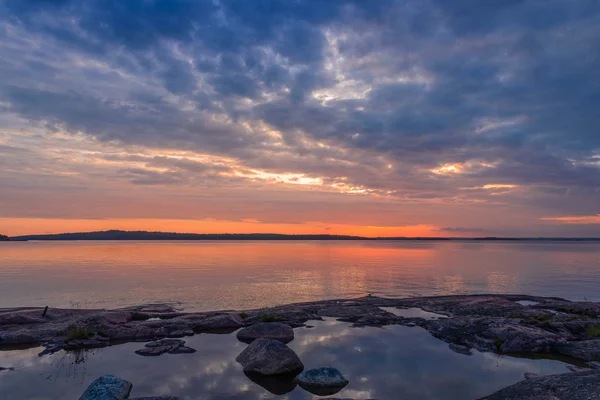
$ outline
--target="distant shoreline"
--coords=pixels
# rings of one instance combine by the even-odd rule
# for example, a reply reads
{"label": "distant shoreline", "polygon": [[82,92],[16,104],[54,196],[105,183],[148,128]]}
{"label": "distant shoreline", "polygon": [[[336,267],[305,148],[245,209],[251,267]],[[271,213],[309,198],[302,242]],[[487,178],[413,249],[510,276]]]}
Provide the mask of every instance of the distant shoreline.
{"label": "distant shoreline", "polygon": [[271,240],[292,241],[296,240],[309,241],[330,241],[334,240],[345,241],[468,241],[472,242],[489,241],[557,241],[580,242],[600,242],[600,238],[528,237],[524,238],[506,237],[472,237],[468,238],[454,237],[370,237],[343,235],[311,234],[302,234],[298,235],[262,233],[242,234],[206,234],[138,231],[130,231],[111,230],[107,231],[52,234],[24,235],[11,237],[9,241],[29,241],[33,240],[44,241],[106,241],[110,240],[129,241],[156,241],[179,240],[197,241],[218,240],[254,240],[258,241]]}

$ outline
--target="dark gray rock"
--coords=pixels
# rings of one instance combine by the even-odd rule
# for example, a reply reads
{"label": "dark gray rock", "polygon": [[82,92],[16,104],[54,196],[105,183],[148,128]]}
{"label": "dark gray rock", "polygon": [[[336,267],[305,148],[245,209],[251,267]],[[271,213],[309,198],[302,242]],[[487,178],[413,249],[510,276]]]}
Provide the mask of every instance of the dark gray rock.
{"label": "dark gray rock", "polygon": [[236,335],[239,340],[245,343],[250,343],[259,338],[263,338],[277,340],[283,343],[290,343],[294,338],[294,331],[288,324],[276,322],[270,322],[266,323],[258,323],[242,329]]}
{"label": "dark gray rock", "polygon": [[244,372],[251,373],[256,373],[264,375],[273,375],[296,374],[301,372],[304,368],[302,363],[294,351],[279,341],[268,339],[260,338],[253,341],[236,359],[243,367]]}
{"label": "dark gray rock", "polygon": [[575,373],[569,373],[558,375],[544,376],[523,381],[503,389],[489,396],[483,398],[480,400],[595,400],[600,399],[600,371],[590,371]]}
{"label": "dark gray rock", "polygon": [[146,344],[144,348],[135,351],[136,354],[144,356],[158,356],[164,354],[164,353],[175,354],[193,353],[197,350],[185,346],[185,341],[178,339],[163,339],[155,341]]}
{"label": "dark gray rock", "polygon": [[572,341],[563,343],[559,343],[555,346],[555,350],[563,354],[571,356],[582,360],[591,361],[595,360],[600,359],[600,339],[596,339],[594,340]]}
{"label": "dark gray rock", "polygon": [[189,354],[194,353],[197,351],[195,349],[185,346],[181,346],[169,351],[169,354]]}
{"label": "dark gray rock", "polygon": [[529,380],[538,378],[542,376],[542,375],[536,373],[526,372],[523,375],[526,380]]}
{"label": "dark gray rock", "polygon": [[128,398],[133,386],[130,382],[121,379],[111,375],[105,375],[98,378],[91,383],[80,398],[79,400],[122,400]]}
{"label": "dark gray rock", "polygon": [[316,395],[325,396],[332,395],[338,392],[346,386],[349,382],[336,368],[328,367],[323,367],[319,368],[316,368],[305,371],[296,377],[296,382],[304,389]]}
{"label": "dark gray rock", "polygon": [[185,329],[187,330],[176,330],[171,332],[166,335],[169,338],[179,338],[187,336],[193,336],[194,334],[193,330],[189,329],[190,330]]}
{"label": "dark gray rock", "polygon": [[0,372],[3,371],[13,371],[16,369],[13,367],[0,367]]}
{"label": "dark gray rock", "polygon": [[196,322],[193,326],[194,330],[200,331],[223,330],[232,330],[237,329],[243,326],[243,321],[239,314],[222,314],[209,317]]}

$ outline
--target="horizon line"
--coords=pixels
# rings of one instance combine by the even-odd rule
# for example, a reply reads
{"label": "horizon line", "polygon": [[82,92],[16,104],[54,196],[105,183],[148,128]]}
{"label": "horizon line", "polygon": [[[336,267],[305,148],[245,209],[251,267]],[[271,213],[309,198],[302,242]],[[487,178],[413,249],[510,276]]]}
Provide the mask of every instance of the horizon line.
{"label": "horizon line", "polygon": [[[8,236],[9,239],[24,240],[46,240],[42,238],[60,238],[61,236],[90,235],[128,234],[153,235],[194,236],[198,238],[189,238],[189,240],[198,240],[208,236],[220,238],[225,241],[228,237],[235,236],[250,239],[254,236],[258,239],[261,237],[271,236],[292,239],[299,237],[304,238],[300,240],[317,240],[320,238],[334,238],[342,240],[346,239],[359,240],[470,240],[568,240],[572,241],[577,240],[600,241],[600,237],[563,237],[541,236],[473,236],[466,237],[454,236],[368,236],[320,233],[309,234],[261,233],[257,232],[253,233],[202,233],[136,230],[132,231],[113,229],[115,230],[88,231],[76,232],[46,233]],[[66,241],[71,240],[171,240],[168,238],[147,238],[130,239],[118,238],[83,238],[61,239]]]}

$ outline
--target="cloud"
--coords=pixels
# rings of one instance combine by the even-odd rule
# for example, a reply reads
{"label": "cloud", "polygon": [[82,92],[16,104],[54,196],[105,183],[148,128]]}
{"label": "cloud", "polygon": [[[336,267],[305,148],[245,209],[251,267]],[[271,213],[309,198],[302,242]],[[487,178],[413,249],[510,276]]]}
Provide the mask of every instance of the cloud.
{"label": "cloud", "polygon": [[[319,182],[314,189],[393,198],[399,204],[414,202],[445,204],[449,210],[458,204],[482,204],[513,207],[537,220],[543,215],[595,214],[600,200],[600,118],[597,111],[600,100],[600,46],[600,7],[596,2],[559,0],[548,3],[526,0],[497,2],[481,1],[293,1],[224,1],[157,0],[152,2],[1,0],[0,13],[0,123],[38,132],[38,151],[54,153],[55,135],[65,135],[58,147],[71,148],[84,137],[99,144],[161,153],[188,152],[177,161],[170,157],[140,161],[143,165],[121,165],[109,179],[124,179],[135,186],[193,186],[206,181],[218,187],[248,184],[250,171],[259,171],[264,176],[302,177],[302,182]],[[205,166],[194,154],[212,155],[232,161],[226,167]],[[15,134],[6,146],[24,149],[22,137]],[[26,156],[1,163],[43,163]],[[14,168],[1,173],[7,181],[15,176]],[[69,161],[62,157],[60,165],[68,170]],[[274,180],[287,186],[287,179]]]}
{"label": "cloud", "polygon": [[438,230],[442,232],[453,233],[487,233],[491,232],[490,230],[486,229],[479,228],[457,227],[443,227],[445,228],[441,228]]}
{"label": "cloud", "polygon": [[583,216],[571,216],[553,217],[549,217],[541,218],[541,220],[546,221],[552,221],[560,223],[569,224],[600,224],[600,214],[595,215]]}

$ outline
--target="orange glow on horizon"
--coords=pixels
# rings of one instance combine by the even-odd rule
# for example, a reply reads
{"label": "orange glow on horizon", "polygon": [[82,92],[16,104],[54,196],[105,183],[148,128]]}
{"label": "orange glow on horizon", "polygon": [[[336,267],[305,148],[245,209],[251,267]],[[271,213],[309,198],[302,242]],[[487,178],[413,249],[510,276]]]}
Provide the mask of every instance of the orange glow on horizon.
{"label": "orange glow on horizon", "polygon": [[567,224],[600,224],[600,214],[589,216],[573,216],[553,217],[549,217],[541,218],[542,221],[553,221],[562,223]]}
{"label": "orange glow on horizon", "polygon": [[391,226],[370,226],[338,224],[330,224],[318,222],[292,223],[267,223],[249,219],[238,221],[217,220],[141,219],[52,219],[30,218],[0,218],[0,233],[12,236],[35,234],[47,234],[71,232],[104,231],[113,229],[135,231],[139,230],[187,233],[271,233],[294,234],[321,234],[346,235],[372,237],[393,237],[397,236],[412,237],[439,237],[448,236],[447,232],[441,232],[437,226],[429,225]]}

